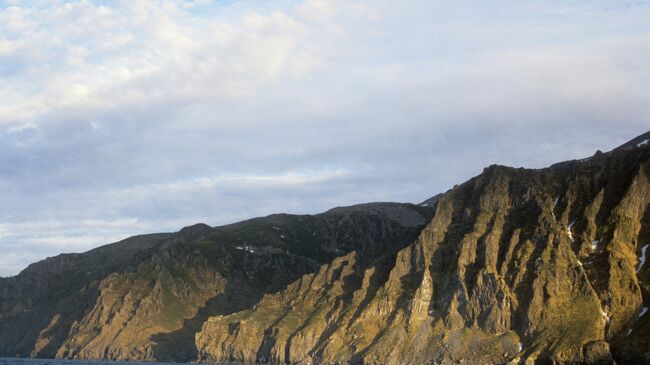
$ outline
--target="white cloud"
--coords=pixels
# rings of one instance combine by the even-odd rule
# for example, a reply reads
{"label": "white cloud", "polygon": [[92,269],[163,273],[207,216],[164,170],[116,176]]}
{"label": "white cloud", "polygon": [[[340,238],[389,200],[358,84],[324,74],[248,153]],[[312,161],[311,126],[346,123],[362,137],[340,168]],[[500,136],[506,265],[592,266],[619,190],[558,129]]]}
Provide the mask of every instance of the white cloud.
{"label": "white cloud", "polygon": [[0,276],[14,275],[31,263],[41,259],[62,253],[77,252],[83,252],[103,244],[113,242],[151,227],[151,225],[132,219],[122,219],[113,221],[91,220],[55,220],[32,222],[0,222],[0,242],[3,248],[3,255],[0,255]]}
{"label": "white cloud", "polygon": [[514,2],[374,1],[310,0],[286,2],[134,1],[99,2],[81,1],[0,1],[0,244],[7,269],[60,251],[83,250],[130,234],[173,229],[200,221],[215,225],[274,212],[314,213],[338,205],[374,200],[421,201],[481,171],[482,166],[493,163],[538,167],[564,159],[588,156],[597,148],[606,150],[647,129],[650,112],[650,68],[645,64],[650,55],[650,6],[643,3],[611,2]]}
{"label": "white cloud", "polygon": [[[226,174],[215,176],[170,181],[165,183],[153,183],[121,189],[106,190],[107,199],[121,202],[127,201],[131,204],[143,204],[159,197],[172,197],[207,196],[222,192],[245,192],[257,190],[267,192],[280,189],[303,189],[313,186],[337,182],[350,177],[350,172],[341,169],[330,171],[308,171],[271,175],[247,174]],[[219,223],[227,223],[223,221]]]}
{"label": "white cloud", "polygon": [[205,100],[217,101],[252,96],[269,82],[304,76],[318,66],[318,38],[310,24],[295,19],[286,9],[265,13],[248,10],[232,19],[225,20],[196,17],[176,1],[144,2],[120,2],[113,8],[82,1],[39,7],[10,7],[0,10],[0,23],[4,23],[0,39],[0,54],[11,63],[15,60],[15,71],[8,65],[10,77],[1,85],[0,123],[13,124],[36,118],[46,118],[49,112],[64,110],[68,113],[80,108],[99,112],[137,104],[149,105],[174,99]]}

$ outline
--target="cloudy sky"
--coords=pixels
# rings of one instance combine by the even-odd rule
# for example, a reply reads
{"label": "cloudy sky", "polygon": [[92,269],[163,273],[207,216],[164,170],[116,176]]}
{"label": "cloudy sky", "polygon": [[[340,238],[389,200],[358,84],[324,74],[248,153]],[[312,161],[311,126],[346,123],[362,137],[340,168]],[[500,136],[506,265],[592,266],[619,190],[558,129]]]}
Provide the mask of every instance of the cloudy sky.
{"label": "cloudy sky", "polygon": [[352,1],[348,0],[260,1],[0,1],[0,276],[14,275],[31,262],[63,252],[79,252],[138,233],[172,231],[197,222],[217,225],[275,212],[316,213],[332,207],[370,201],[419,202],[481,172],[483,167],[492,163],[539,168],[558,161],[589,156],[597,149],[608,150],[650,129],[650,5],[643,1]]}

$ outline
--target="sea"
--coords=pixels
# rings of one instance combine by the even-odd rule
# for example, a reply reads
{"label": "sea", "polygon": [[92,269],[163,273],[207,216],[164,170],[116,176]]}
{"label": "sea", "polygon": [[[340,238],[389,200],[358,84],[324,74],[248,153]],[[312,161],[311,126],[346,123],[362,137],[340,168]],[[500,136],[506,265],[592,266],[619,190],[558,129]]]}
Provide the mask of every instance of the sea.
{"label": "sea", "polygon": [[[178,365],[182,364],[186,365],[190,363],[169,363],[151,362],[119,361],[101,361],[79,360],[70,360],[48,359],[20,358],[0,358],[0,365]],[[215,365],[232,365],[230,364],[212,364]]]}

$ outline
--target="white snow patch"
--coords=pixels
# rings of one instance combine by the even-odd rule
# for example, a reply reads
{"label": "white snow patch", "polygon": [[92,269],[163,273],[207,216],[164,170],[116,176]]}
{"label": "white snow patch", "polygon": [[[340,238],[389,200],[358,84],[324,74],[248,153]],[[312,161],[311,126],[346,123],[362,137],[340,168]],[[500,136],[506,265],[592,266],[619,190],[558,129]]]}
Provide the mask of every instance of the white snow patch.
{"label": "white snow patch", "polygon": [[554,212],[555,208],[556,207],[559,200],[559,196],[555,198],[553,202],[553,206],[551,212],[552,216],[554,220],[557,220],[556,216]]}
{"label": "white snow patch", "polygon": [[518,352],[522,352],[523,351],[523,347],[522,343],[518,343]]}
{"label": "white snow patch", "polygon": [[626,332],[626,336],[628,336],[632,333],[632,329],[628,329],[627,334]]}
{"label": "white snow patch", "polygon": [[646,254],[648,247],[650,244],[647,244],[642,247],[642,254],[640,258],[639,259],[639,266],[637,270],[637,272],[638,274],[640,270],[645,263],[646,259]]}
{"label": "white snow patch", "polygon": [[575,242],[575,240],[572,234],[572,227],[575,223],[575,219],[573,222],[571,222],[567,228],[567,233],[572,242]]}
{"label": "white snow patch", "polygon": [[597,249],[598,245],[600,242],[600,240],[593,240],[592,243],[591,247],[594,252]]}
{"label": "white snow patch", "polygon": [[277,231],[281,230],[280,229],[280,228],[276,226],[272,226],[273,229]]}
{"label": "white snow patch", "polygon": [[236,246],[235,248],[239,250],[244,250],[250,253],[254,253],[255,252],[255,248],[252,246],[244,245],[246,246]]}
{"label": "white snow patch", "polygon": [[284,234],[282,234],[279,236],[283,239],[285,239],[286,238]]}
{"label": "white snow patch", "polygon": [[638,316],[639,318],[646,314],[647,310],[648,312],[648,307],[643,307],[639,315]]}
{"label": "white snow patch", "polygon": [[608,313],[601,308],[600,310],[601,314],[606,320],[607,323],[611,322],[610,321],[610,316],[609,318]]}
{"label": "white snow patch", "polygon": [[425,204],[421,204],[421,206],[426,206],[430,205],[427,203],[423,203]]}
{"label": "white snow patch", "polygon": [[641,147],[645,145],[649,145],[648,144],[650,141],[650,139],[647,139],[637,144],[637,147]]}

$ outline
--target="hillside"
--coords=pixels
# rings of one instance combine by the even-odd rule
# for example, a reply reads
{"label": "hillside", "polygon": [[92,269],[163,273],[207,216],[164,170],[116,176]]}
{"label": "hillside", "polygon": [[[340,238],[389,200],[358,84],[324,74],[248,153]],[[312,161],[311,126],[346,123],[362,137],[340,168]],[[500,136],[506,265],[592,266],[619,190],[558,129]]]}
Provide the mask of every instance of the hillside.
{"label": "hillside", "polygon": [[177,233],[138,236],[82,254],[62,255],[32,265],[15,277],[0,279],[0,356],[23,356],[98,359],[313,364],[389,364],[516,363],[599,364],[622,363],[650,364],[650,270],[645,263],[650,234],[650,131],[607,153],[599,151],[590,158],[559,163],[543,169],[526,169],[492,165],[474,178],[420,204],[374,203],[334,209],[315,216],[273,215],[215,228],[201,224],[185,228]]}
{"label": "hillside", "polygon": [[649,270],[644,260],[650,241],[650,150],[648,133],[609,153],[597,153],[588,159],[557,164],[542,170],[516,169],[497,165],[486,168],[482,174],[422,204],[435,207],[436,214],[414,242],[383,262],[368,266],[353,252],[322,266],[317,273],[306,275],[279,293],[265,296],[255,307],[230,315],[211,317],[196,338],[201,361],[253,361],[280,363],[376,364],[485,363],[612,363],[613,358],[625,364],[650,363],[650,316],[645,315],[648,308]]}
{"label": "hillside", "polygon": [[321,264],[352,251],[358,252],[369,262],[402,248],[411,242],[434,213],[431,209],[410,204],[376,203],[335,209],[313,216],[279,214],[215,228],[202,224],[187,227],[176,233],[137,236],[81,254],[65,254],[31,265],[17,276],[0,279],[0,356],[19,356],[100,359],[186,361],[196,358],[194,336],[208,316],[233,313],[256,303],[263,294],[279,290],[302,275],[316,271]]}

